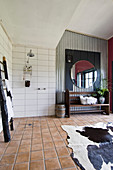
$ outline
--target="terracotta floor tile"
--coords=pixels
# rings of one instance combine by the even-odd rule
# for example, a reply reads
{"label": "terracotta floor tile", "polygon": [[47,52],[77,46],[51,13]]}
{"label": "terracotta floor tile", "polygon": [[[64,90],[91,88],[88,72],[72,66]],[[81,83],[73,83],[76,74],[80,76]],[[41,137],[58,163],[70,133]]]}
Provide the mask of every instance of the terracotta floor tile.
{"label": "terracotta floor tile", "polygon": [[63,170],[82,170],[77,168],[79,167],[72,167],[74,168],[70,168],[62,169]]}
{"label": "terracotta floor tile", "polygon": [[50,127],[50,131],[54,133],[54,132],[58,132],[57,128],[55,127],[51,128]]}
{"label": "terracotta floor tile", "polygon": [[42,136],[44,138],[51,137],[50,133],[46,132],[48,133],[43,133]]}
{"label": "terracotta floor tile", "polygon": [[25,139],[31,139],[31,134],[27,135],[23,135],[23,139],[22,137],[23,141]]}
{"label": "terracotta floor tile", "polygon": [[56,136],[53,136],[53,140],[56,141],[58,141],[61,140],[59,141],[63,140],[60,135]]}
{"label": "terracotta floor tile", "polygon": [[62,141],[54,141],[56,147],[65,147],[65,143]]}
{"label": "terracotta floor tile", "polygon": [[22,136],[23,135],[14,135],[12,139],[13,140],[21,140]]}
{"label": "terracotta floor tile", "polygon": [[39,161],[31,162],[30,165],[30,170],[44,170],[44,165],[43,160],[41,160]]}
{"label": "terracotta floor tile", "polygon": [[28,170],[29,168],[29,163],[27,161],[26,163],[16,164],[15,163],[14,170]]}
{"label": "terracotta floor tile", "polygon": [[16,154],[18,147],[8,147],[6,150],[5,154]]}
{"label": "terracotta floor tile", "polygon": [[46,137],[48,138],[43,138],[43,141],[46,142],[52,142],[52,138],[50,137]]}
{"label": "terracotta floor tile", "polygon": [[61,148],[56,148],[57,152],[59,157],[65,156],[69,156],[69,153],[66,147],[59,147]]}
{"label": "terracotta floor tile", "polygon": [[18,152],[20,153],[21,152],[30,152],[30,145],[20,145]]}
{"label": "terracotta floor tile", "polygon": [[33,138],[32,141],[32,145],[37,144],[42,144],[42,138],[38,138],[38,139]]}
{"label": "terracotta floor tile", "polygon": [[61,157],[63,158],[59,158],[62,168],[70,168],[75,167],[75,165],[72,159],[70,158],[72,157]]}
{"label": "terracotta floor tile", "polygon": [[46,168],[46,170],[59,170],[60,168],[60,166],[57,158],[53,158],[55,159],[51,159],[45,160]]}
{"label": "terracotta floor tile", "polygon": [[41,134],[39,133],[33,133],[32,139],[33,138],[37,139],[41,137]]}
{"label": "terracotta floor tile", "polygon": [[57,131],[53,132],[51,132],[52,136],[59,136],[61,134]]}
{"label": "terracotta floor tile", "polygon": [[54,147],[54,146],[53,142],[45,142],[47,143],[43,143],[44,147],[44,150],[52,148],[51,149],[55,148]]}
{"label": "terracotta floor tile", "polygon": [[29,162],[29,152],[25,153],[19,153],[17,156],[16,163]]}
{"label": "terracotta floor tile", "polygon": [[4,153],[5,149],[6,148],[0,148],[0,155],[2,155]]}
{"label": "terracotta floor tile", "polygon": [[0,147],[1,149],[5,149],[8,145],[8,143],[5,143],[4,140],[2,141],[0,141]]}
{"label": "terracotta floor tile", "polygon": [[0,166],[0,170],[12,170],[13,165],[6,165],[4,166]]}
{"label": "terracotta floor tile", "polygon": [[47,129],[42,129],[42,134],[46,132],[50,132],[49,131],[48,127]]}
{"label": "terracotta floor tile", "polygon": [[1,160],[0,163],[0,165],[9,164],[13,164],[14,163],[15,155],[4,155]]}
{"label": "terracotta floor tile", "polygon": [[19,146],[20,142],[21,141],[11,141],[8,146],[12,147],[16,146],[14,147]]}
{"label": "terracotta floor tile", "polygon": [[55,149],[48,149],[50,150],[46,150],[44,151],[45,159],[54,158],[56,158],[57,157]]}
{"label": "terracotta floor tile", "polygon": [[35,144],[34,146],[33,144],[31,150],[34,151],[38,150],[42,150],[42,144]]}
{"label": "terracotta floor tile", "polygon": [[27,135],[31,134],[32,136],[32,129],[30,130],[25,130],[23,134],[23,135]]}
{"label": "terracotta floor tile", "polygon": [[[74,164],[74,163],[69,155],[72,153],[72,149],[66,147],[67,143],[66,141],[67,135],[65,131],[61,128],[61,124],[67,124],[76,126],[83,125],[94,124],[100,122],[112,122],[113,120],[113,113],[108,116],[99,114],[82,114],[76,115],[78,114],[74,115],[71,115],[71,117],[67,119],[68,118],[58,119],[60,118],[49,117],[45,117],[23,118],[16,118],[14,122],[14,127],[15,127],[14,131],[10,132],[12,139],[9,143],[5,143],[4,140],[3,133],[0,133],[0,160],[1,158],[0,166],[0,170],[8,170],[12,169],[12,164],[15,160],[15,155],[20,143],[20,148],[17,157],[15,168],[23,170],[24,168],[28,170],[28,162],[30,157],[31,157],[31,161],[29,170],[36,169],[44,169],[43,155],[46,159],[45,161],[46,166],[46,170],[55,169],[59,170],[61,169],[74,170],[78,170],[75,168],[81,169]],[[32,149],[31,156],[26,151],[29,151],[30,145],[32,145]],[[57,161],[56,155],[58,154],[62,167],[61,168],[58,159]],[[3,157],[2,153],[3,155],[5,151],[5,155]],[[29,124],[33,124],[30,127]],[[43,148],[44,146],[44,151],[42,150]],[[57,149],[57,154],[55,153],[56,151]],[[56,158],[51,158],[51,157],[55,157]],[[54,150],[55,148],[56,146],[56,150]],[[22,137],[23,134],[23,139]],[[43,146],[42,144],[43,141]]]}
{"label": "terracotta floor tile", "polygon": [[28,140],[23,140],[21,141],[21,145],[30,145],[31,143],[31,139],[26,139]]}
{"label": "terracotta floor tile", "polygon": [[34,161],[43,159],[43,154],[42,149],[41,151],[37,151],[31,152],[31,161]]}

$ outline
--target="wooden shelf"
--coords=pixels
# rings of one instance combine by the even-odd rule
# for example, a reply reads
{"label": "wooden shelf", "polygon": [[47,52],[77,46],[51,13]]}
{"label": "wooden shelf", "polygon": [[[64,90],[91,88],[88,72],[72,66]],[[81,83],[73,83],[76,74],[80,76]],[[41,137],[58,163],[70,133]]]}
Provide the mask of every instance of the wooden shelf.
{"label": "wooden shelf", "polygon": [[[108,116],[110,112],[110,95],[109,91],[107,94],[106,92],[105,100],[105,104],[100,104],[82,105],[80,102],[80,97],[78,96],[82,95],[86,95],[91,94],[89,95],[96,93],[94,92],[75,92],[69,91],[67,88],[66,93],[66,116],[69,117],[70,117],[70,113],[88,113],[103,112],[107,114]],[[97,110],[96,108],[94,109],[96,110],[92,109],[89,110],[85,110],[83,109],[87,107],[92,107],[90,108],[98,107],[99,107],[101,108]],[[75,109],[77,108],[80,107],[81,109],[82,110],[77,110]],[[74,106],[75,110],[71,110],[72,106],[73,108]]]}
{"label": "wooden shelf", "polygon": [[109,104],[96,104],[86,105],[74,104],[70,104],[70,107],[97,107],[95,106],[99,107],[104,106],[109,106]]}
{"label": "wooden shelf", "polygon": [[76,111],[70,111],[70,113],[94,113],[105,112],[105,110],[79,110],[81,111],[78,110]]}

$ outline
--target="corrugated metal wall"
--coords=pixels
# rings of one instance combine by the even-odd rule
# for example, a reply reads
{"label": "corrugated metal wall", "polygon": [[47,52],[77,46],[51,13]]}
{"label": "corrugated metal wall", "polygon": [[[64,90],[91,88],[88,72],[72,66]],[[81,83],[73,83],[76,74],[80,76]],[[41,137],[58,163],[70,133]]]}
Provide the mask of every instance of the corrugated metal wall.
{"label": "corrugated metal wall", "polygon": [[[107,73],[108,67],[107,69],[108,62],[107,45],[107,40],[103,40],[101,39],[88,36],[76,33],[69,31],[65,31],[65,32],[62,37],[56,49],[56,86],[57,94],[59,91],[59,94],[65,90],[65,49],[82,50],[88,51],[99,52],[101,53],[101,73],[103,76],[103,78],[107,78]],[[62,102],[62,95],[56,97],[58,97],[58,102]]]}

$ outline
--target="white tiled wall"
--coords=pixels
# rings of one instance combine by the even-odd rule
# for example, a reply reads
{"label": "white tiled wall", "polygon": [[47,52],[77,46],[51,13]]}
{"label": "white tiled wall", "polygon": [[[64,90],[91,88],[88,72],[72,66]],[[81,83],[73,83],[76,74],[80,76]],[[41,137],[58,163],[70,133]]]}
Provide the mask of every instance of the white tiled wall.
{"label": "white tiled wall", "polygon": [[[0,24],[0,61],[3,61],[3,56],[7,57],[6,58],[8,70],[9,78],[10,82],[10,86],[12,86],[12,44],[10,40],[9,39],[1,26]],[[0,111],[0,133],[2,129],[2,124],[1,113]],[[3,76],[5,75],[3,73],[2,78],[5,78]],[[2,68],[2,65],[1,66]]]}
{"label": "white tiled wall", "polygon": [[[56,51],[53,49],[49,49],[35,48],[22,46],[18,46],[14,45],[13,48],[13,77],[12,81],[14,100],[13,99],[15,117],[24,117],[37,116],[54,115],[55,113],[55,98],[56,84],[55,73]],[[35,55],[35,56],[31,58],[29,58],[29,62],[32,67],[32,75],[30,85],[30,87],[25,87],[25,82],[23,79],[23,68],[28,58],[27,54],[30,50],[30,48]],[[38,88],[42,88],[39,91]],[[47,88],[44,91],[43,88]]]}

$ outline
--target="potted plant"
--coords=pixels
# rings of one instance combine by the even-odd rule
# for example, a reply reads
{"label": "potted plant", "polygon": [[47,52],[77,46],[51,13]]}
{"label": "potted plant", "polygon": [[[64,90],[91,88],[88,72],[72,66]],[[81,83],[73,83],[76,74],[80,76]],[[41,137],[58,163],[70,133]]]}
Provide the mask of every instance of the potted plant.
{"label": "potted plant", "polygon": [[100,103],[103,104],[105,102],[105,98],[106,92],[108,92],[110,91],[106,88],[98,88],[100,89],[96,89],[97,95]]}

